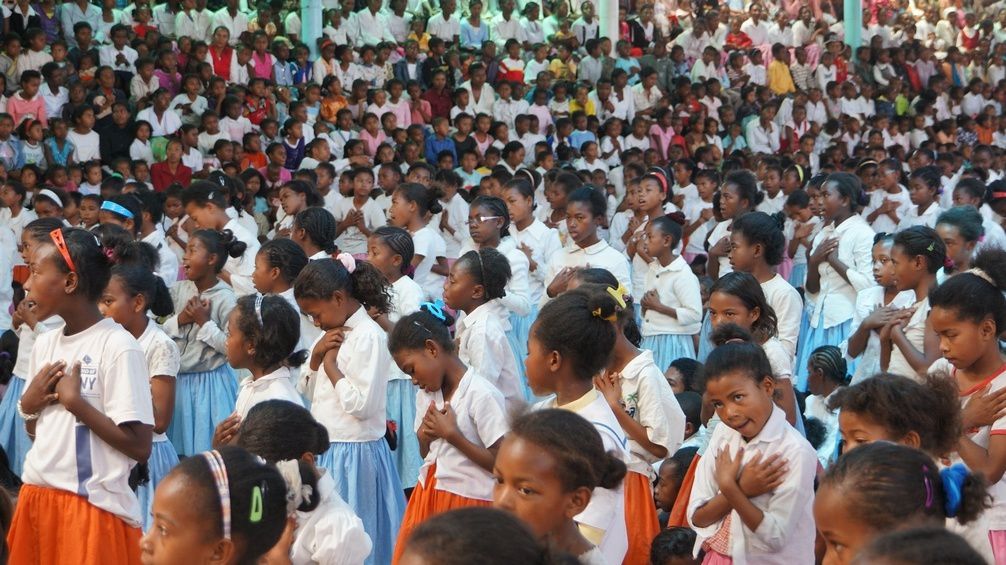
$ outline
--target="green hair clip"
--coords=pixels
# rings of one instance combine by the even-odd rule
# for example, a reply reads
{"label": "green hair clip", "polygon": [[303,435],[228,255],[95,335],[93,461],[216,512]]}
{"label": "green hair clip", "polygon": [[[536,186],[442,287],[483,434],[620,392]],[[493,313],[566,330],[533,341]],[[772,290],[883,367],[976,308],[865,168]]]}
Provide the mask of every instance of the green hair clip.
{"label": "green hair clip", "polygon": [[263,501],[262,490],[260,486],[255,486],[252,490],[252,497],[249,521],[254,524],[258,523],[262,520],[263,514]]}
{"label": "green hair clip", "polygon": [[931,252],[934,251],[935,243],[936,242],[931,242],[927,248],[927,252]]}

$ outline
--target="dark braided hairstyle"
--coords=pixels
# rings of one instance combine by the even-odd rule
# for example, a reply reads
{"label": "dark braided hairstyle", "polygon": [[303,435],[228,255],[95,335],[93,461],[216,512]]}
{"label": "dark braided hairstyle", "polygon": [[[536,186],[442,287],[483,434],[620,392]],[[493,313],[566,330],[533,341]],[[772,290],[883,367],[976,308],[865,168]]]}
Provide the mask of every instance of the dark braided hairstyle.
{"label": "dark braided hairstyle", "polygon": [[327,254],[333,254],[336,250],[335,239],[337,235],[337,223],[333,215],[326,208],[316,207],[310,207],[298,212],[294,219],[294,227],[304,230],[306,237],[316,246],[321,249]]}
{"label": "dark braided hairstyle", "polygon": [[840,349],[833,345],[825,345],[817,348],[812,352],[808,360],[808,365],[815,370],[820,370],[825,378],[833,382],[838,385],[847,385],[851,379],[848,373],[847,363]]}
{"label": "dark braided hairstyle", "polygon": [[412,236],[405,230],[401,228],[390,226],[383,226],[373,231],[372,236],[379,239],[395,254],[399,255],[402,258],[401,269],[402,274],[406,274],[410,269],[415,252]]}

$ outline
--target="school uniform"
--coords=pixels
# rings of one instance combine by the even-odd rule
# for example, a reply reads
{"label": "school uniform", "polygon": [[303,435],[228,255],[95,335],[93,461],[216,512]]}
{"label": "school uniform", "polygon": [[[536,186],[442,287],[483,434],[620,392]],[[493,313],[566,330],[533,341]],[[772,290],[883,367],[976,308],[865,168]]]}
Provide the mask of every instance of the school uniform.
{"label": "school uniform", "polygon": [[336,491],[336,485],[330,474],[323,471],[317,482],[318,491],[321,501],[315,509],[308,512],[296,511],[297,527],[294,540],[290,550],[290,560],[295,565],[331,564],[336,565],[355,565],[364,562],[372,551],[373,543],[365,531],[362,521]]}
{"label": "school uniform", "polygon": [[[608,563],[621,563],[625,557],[629,546],[626,524],[626,504],[625,485],[621,484],[613,489],[597,487],[593,490],[590,502],[583,512],[574,517],[583,536],[598,547]],[[565,405],[558,405],[554,396],[536,404],[534,409],[558,408],[576,413],[591,423],[600,434],[605,451],[629,463],[628,440],[606,400],[596,390],[591,389],[584,396]]]}
{"label": "school uniform", "polygon": [[[907,308],[916,302],[914,291],[908,290],[899,292],[889,304],[884,304],[884,288],[878,285],[858,292],[854,314],[849,334],[850,336],[858,330],[864,320],[877,309],[889,305],[896,309]],[[851,384],[856,384],[881,372],[880,363],[880,340],[878,332],[874,330],[870,333],[865,350],[858,356],[856,366],[852,376]],[[843,352],[847,355],[847,340],[841,344]]]}
{"label": "school uniform", "polygon": [[831,397],[840,389],[836,388],[827,398],[820,395],[807,395],[805,402],[804,417],[809,418],[815,418],[823,424],[826,434],[820,447],[816,449],[818,460],[825,470],[837,457],[840,434],[838,418],[838,410],[832,411],[828,409],[828,403]]}
{"label": "school uniform", "polygon": [[389,563],[405,507],[405,499],[388,445],[384,438],[386,430],[387,379],[392,361],[388,351],[386,334],[369,316],[365,308],[361,307],[343,323],[348,329],[337,355],[337,366],[344,376],[333,386],[323,363],[315,372],[308,366],[303,368],[300,389],[310,401],[312,415],[328,430],[330,448],[317,459],[317,466],[327,470],[335,481],[337,492],[362,520],[365,530],[373,542],[374,550],[365,562],[369,565]]}
{"label": "school uniform", "polygon": [[[694,550],[695,556],[705,546],[708,552],[714,551],[740,565],[748,563],[790,565],[814,563],[815,524],[813,514],[814,486],[817,458],[813,447],[786,421],[785,412],[774,406],[772,413],[761,431],[753,439],[745,440],[740,433],[726,425],[718,425],[712,433],[706,453],[712,454],[699,460],[687,509],[687,518],[698,537]],[[693,523],[694,512],[720,493],[715,478],[716,454],[726,448],[735,455],[743,448],[743,461],[749,461],[759,453],[765,458],[778,453],[788,461],[788,470],[781,485],[769,493],[752,498],[751,502],[763,512],[764,517],[757,530],[751,531],[733,509],[727,517],[702,528]]]}
{"label": "school uniform", "polygon": [[179,268],[180,264],[179,259],[171,249],[166,241],[166,237],[160,226],[156,226],[154,230],[149,234],[141,239],[142,241],[151,245],[157,250],[159,258],[158,266],[155,273],[164,281],[165,285],[169,287],[177,281],[179,273]]}
{"label": "school uniform", "polygon": [[[248,217],[254,225],[254,218],[246,213],[239,217],[236,212],[229,222],[224,226],[224,230],[230,230],[236,240],[243,242],[246,246],[244,253],[239,257],[228,257],[223,269],[231,275],[230,285],[238,297],[257,293],[251,278],[255,268],[255,258],[260,247],[260,243],[256,237],[257,229],[249,229],[241,223],[241,218]],[[228,212],[235,208],[229,207]]]}
{"label": "school uniform", "polygon": [[[793,287],[798,289],[803,287],[806,281],[808,262],[808,257],[807,248],[801,245],[797,249],[795,254],[791,259],[791,269],[787,280]],[[795,231],[798,223],[788,218],[783,229],[785,240],[788,246],[795,236]],[[821,219],[815,216],[806,222],[812,224],[811,241],[821,226]],[[801,329],[806,321],[806,316],[803,312],[801,315]]]}
{"label": "school uniform", "polygon": [[780,275],[776,274],[772,279],[761,284],[762,289],[768,303],[775,312],[777,320],[777,337],[791,357],[795,355],[797,347],[798,335],[803,308],[803,302],[798,291]]}
{"label": "school uniform", "polygon": [[[613,274],[620,284],[627,288],[631,288],[631,279],[629,265],[625,255],[615,250],[604,240],[600,240],[586,249],[574,244],[562,249],[554,255],[548,266],[545,285],[546,289],[560,271],[566,267],[588,267],[605,269]],[[543,303],[549,299],[546,292],[542,297]]]}
{"label": "school uniform", "polygon": [[424,258],[415,267],[413,278],[424,290],[424,298],[429,301],[434,301],[442,297],[445,276],[432,272],[432,267],[438,263],[438,257],[446,257],[446,243],[439,233],[428,224],[412,234],[415,255],[420,255]]}
{"label": "school uniform", "polygon": [[[20,241],[23,230],[26,225],[37,218],[36,212],[23,207],[17,216],[12,216],[9,207],[0,208],[0,227],[5,225],[11,229],[15,235],[16,241]],[[15,265],[22,265],[25,263],[19,252],[15,256]]]}
{"label": "school uniform", "polygon": [[[621,401],[626,413],[645,428],[649,441],[665,448],[668,454],[676,452],[684,436],[685,417],[662,371],[649,350],[644,349],[619,371],[621,387]],[[650,544],[661,528],[653,502],[652,485],[657,476],[652,465],[659,460],[632,438],[628,438],[627,446],[629,451],[628,472],[624,481],[627,528],[629,545],[627,561],[635,563],[648,563]]]}
{"label": "school uniform", "polygon": [[[9,558],[12,563],[43,563],[66,562],[85,564],[111,563],[136,564],[140,562],[140,504],[128,484],[129,475],[136,462],[103,440],[59,403],[44,407],[35,423],[36,438],[26,457],[17,507],[8,534]],[[148,372],[142,348],[136,339],[110,318],[104,318],[88,328],[71,335],[65,335],[66,327],[61,326],[39,336],[34,344],[26,378],[28,384],[45,364],[62,360],[70,365],[81,363],[81,399],[119,425],[131,422],[152,426],[154,422]]]}
{"label": "school uniform", "polygon": [[[387,405],[386,410],[388,420],[396,422],[398,426],[398,445],[392,454],[403,488],[408,489],[416,485],[422,460],[417,436],[411,427],[417,412],[415,398],[418,388],[396,363],[391,363],[388,379]],[[403,276],[391,284],[390,292],[392,299],[388,319],[393,323],[397,323],[402,317],[418,311],[424,299],[424,291],[414,280],[407,276]]]}
{"label": "school uniform", "polygon": [[184,280],[176,283],[170,290],[175,312],[181,312],[193,296],[210,302],[210,319],[200,327],[195,322],[179,326],[177,313],[164,321],[163,330],[174,339],[181,354],[180,368],[176,384],[176,399],[173,416],[167,434],[179,455],[190,456],[209,450],[216,425],[232,414],[237,394],[237,377],[227,361],[225,328],[229,314],[235,308],[236,296],[230,286],[222,281],[201,293],[192,281]]}
{"label": "school uniform", "polygon": [[[921,352],[924,348],[926,333],[926,324],[931,307],[927,296],[911,305],[916,309],[907,322],[902,326],[902,330],[908,342],[916,349]],[[902,350],[896,344],[892,344],[890,358],[886,372],[905,376],[917,381],[921,382],[926,373],[926,369],[918,371],[911,366]]]}
{"label": "school uniform", "polygon": [[929,205],[924,211],[920,213],[916,204],[909,207],[899,223],[897,229],[900,232],[910,227],[922,225],[931,228],[935,228],[936,222],[940,213],[943,211],[940,205],[936,202]]}
{"label": "school uniform", "polygon": [[837,250],[838,259],[848,267],[846,275],[851,283],[847,281],[828,262],[819,264],[820,286],[818,293],[807,293],[809,315],[807,332],[802,334],[797,353],[795,388],[806,391],[807,362],[811,353],[819,346],[839,344],[848,337],[858,293],[875,285],[872,270],[872,248],[875,234],[862,216],[854,214],[837,226],[833,222],[822,228],[814,238],[811,253],[826,240],[834,238],[839,242]]}
{"label": "school uniform", "polygon": [[[493,474],[478,465],[446,440],[439,438],[432,441],[420,472],[420,480],[410,498],[399,534],[395,562],[401,555],[409,535],[421,523],[439,513],[466,507],[492,507],[494,482]],[[479,447],[487,449],[498,443],[509,429],[507,411],[502,393],[472,368],[468,368],[449,400],[445,399],[441,391],[417,391],[415,399],[416,413],[413,428],[418,434],[428,409],[432,404],[437,410],[443,410],[448,402],[455,414],[458,430],[465,439]]]}
{"label": "school uniform", "polygon": [[[692,336],[698,334],[701,328],[702,314],[702,300],[699,282],[682,256],[678,256],[665,267],[655,260],[650,263],[645,280],[645,291],[655,290],[660,303],[676,310],[677,318],[652,310],[643,310],[641,333],[643,337],[640,347],[651,351],[657,367],[662,371],[666,370],[672,361],[681,357],[695,358],[695,350]],[[637,301],[641,301],[643,295],[639,295]]]}
{"label": "school uniform", "polygon": [[[136,493],[141,506],[142,528],[145,533],[153,525],[152,504],[156,487],[178,463],[177,452],[164,433],[154,433],[151,454],[147,462],[149,480],[138,487]],[[144,353],[150,378],[161,376],[169,377],[174,381],[179,373],[180,363],[180,353],[176,344],[152,319],[138,339]]]}
{"label": "school uniform", "polygon": [[268,400],[285,400],[301,406],[305,405],[302,398],[296,388],[293,371],[288,367],[284,366],[257,379],[250,376],[244,378],[240,383],[234,412],[243,420],[247,417],[248,413],[255,405]]}
{"label": "school uniform", "polygon": [[[457,259],[462,254],[461,249],[469,238],[467,224],[469,213],[469,204],[462,197],[460,193],[456,193],[448,202],[441,201],[444,211],[434,215],[428,225],[437,226],[437,230],[444,240],[446,248],[445,257],[449,259]],[[439,229],[442,214],[448,214],[447,220],[454,233]]]}
{"label": "school uniform", "polygon": [[870,199],[868,205],[860,214],[865,218],[881,207],[885,201],[893,201],[898,203],[896,213],[899,219],[898,224],[886,214],[881,214],[870,224],[876,233],[895,233],[898,229],[899,223],[904,220],[915,206],[911,202],[907,189],[901,187],[897,193],[892,194],[882,189],[873,190],[870,194]]}
{"label": "school uniform", "polygon": [[[367,237],[354,225],[339,233],[335,241],[340,251],[354,255],[367,254]],[[386,224],[386,216],[375,201],[368,198],[358,210],[363,213],[365,227],[372,231]],[[337,205],[334,215],[337,222],[342,222],[351,210],[357,209],[352,198],[346,198]]]}
{"label": "school uniform", "polygon": [[468,366],[472,368],[500,390],[506,400],[507,408],[520,407],[526,398],[517,367],[517,361],[506,337],[509,326],[507,311],[499,299],[494,299],[476,308],[457,321],[455,334],[458,345],[458,357]]}

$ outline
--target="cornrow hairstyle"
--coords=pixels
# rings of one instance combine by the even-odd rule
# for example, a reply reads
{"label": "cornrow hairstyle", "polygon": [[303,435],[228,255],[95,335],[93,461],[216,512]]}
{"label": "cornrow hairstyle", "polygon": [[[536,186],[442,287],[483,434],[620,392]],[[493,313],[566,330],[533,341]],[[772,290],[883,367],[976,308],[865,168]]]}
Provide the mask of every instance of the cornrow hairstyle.
{"label": "cornrow hairstyle", "polygon": [[309,207],[297,213],[294,219],[294,227],[304,230],[306,237],[316,246],[329,255],[336,251],[337,222],[332,214],[327,209],[320,207]]}
{"label": "cornrow hairstyle", "polygon": [[488,212],[492,216],[496,216],[500,218],[503,223],[500,229],[500,239],[509,235],[510,217],[506,204],[501,198],[490,196],[480,196],[471,202],[470,208],[481,208]]}
{"label": "cornrow hairstyle", "polygon": [[618,305],[611,295],[575,289],[565,292],[544,305],[532,327],[531,334],[546,350],[559,352],[572,366],[577,377],[588,382],[607,364],[616,339],[615,328],[608,320],[617,314]]}
{"label": "cornrow hairstyle", "polygon": [[734,271],[721,277],[713,285],[710,294],[718,292],[730,295],[739,299],[748,310],[759,309],[759,317],[754,323],[751,330],[753,335],[757,338],[759,342],[763,342],[776,335],[777,331],[777,316],[774,310],[768,302],[760,285],[753,275]]}
{"label": "cornrow hairstyle", "polygon": [[427,303],[420,305],[420,310],[402,318],[396,323],[388,337],[388,348],[393,354],[403,351],[423,349],[426,340],[432,340],[446,352],[452,354],[455,350],[455,345],[448,328],[454,324],[454,318],[440,306]]}
{"label": "cornrow hairstyle", "polygon": [[301,247],[288,238],[277,238],[268,241],[261,246],[258,252],[258,256],[262,257],[269,267],[279,269],[280,276],[284,282],[291,285],[301,271],[308,264],[308,258]]}
{"label": "cornrow hairstyle", "polygon": [[828,400],[828,409],[832,411],[841,410],[867,419],[885,429],[890,438],[902,438],[914,431],[919,437],[921,449],[935,457],[942,457],[953,451],[960,435],[961,419],[958,392],[954,382],[944,376],[929,375],[920,383],[904,376],[889,374],[881,374],[850,386],[841,388],[834,392]]}
{"label": "cornrow hairstyle", "polygon": [[260,307],[255,307],[259,297],[255,295],[246,295],[237,300],[236,305],[239,315],[237,319],[238,328],[251,343],[255,351],[253,358],[256,365],[264,369],[280,366],[295,368],[303,364],[309,353],[305,350],[295,350],[300,340],[300,315],[287,300],[277,295],[262,296]]}
{"label": "cornrow hairstyle", "polygon": [[[632,296],[622,296],[628,306],[624,309],[617,309],[617,314],[622,331],[628,341],[638,348],[642,340],[641,332],[634,313],[633,300]],[[595,285],[603,287],[606,293],[608,288],[617,289],[620,283],[610,271],[600,268],[586,268],[578,270],[574,275],[575,279],[583,285]]]}
{"label": "cornrow hairstyle", "polygon": [[396,189],[395,193],[399,195],[409,202],[415,203],[420,217],[425,216],[427,213],[434,214],[440,213],[443,209],[440,200],[444,194],[442,190],[435,185],[427,187],[417,183],[411,183],[407,182],[399,185]]}
{"label": "cornrow hairstyle", "polygon": [[567,205],[577,202],[585,204],[594,218],[605,217],[607,210],[607,200],[603,192],[590,185],[586,185],[578,187],[570,193],[567,198]]}
{"label": "cornrow hairstyle", "polygon": [[759,211],[752,211],[741,216],[733,221],[732,231],[743,235],[749,244],[762,246],[764,259],[771,267],[782,263],[786,240],[780,225],[781,216],[775,217]]}
{"label": "cornrow hairstyle", "polygon": [[[111,275],[112,264],[103,251],[99,243],[89,231],[78,228],[62,228],[62,234],[70,257],[75,267],[77,278],[77,292],[93,302],[98,300],[106,287]],[[66,273],[70,273],[70,268],[62,254],[57,252],[50,256],[59,269]]]}
{"label": "cornrow hairstyle", "polygon": [[894,563],[910,565],[921,565],[931,563],[952,563],[956,565],[986,565],[987,560],[959,535],[948,530],[943,526],[936,525],[889,532],[875,538],[857,554],[857,563]]}
{"label": "cornrow hairstyle", "polygon": [[992,316],[998,334],[1006,328],[1006,300],[1002,293],[1006,288],[1006,251],[996,248],[987,248],[978,252],[971,262],[971,269],[967,270],[947,279],[943,284],[933,287],[929,294],[930,307],[955,311],[958,317],[979,324],[988,316]]}
{"label": "cornrow hairstyle", "polygon": [[728,185],[732,185],[738,196],[739,200],[747,201],[747,209],[753,210],[764,199],[764,194],[758,188],[758,182],[754,174],[747,170],[734,170],[725,176],[721,190],[725,189]]}
{"label": "cornrow hairstyle", "polygon": [[946,501],[949,495],[945,489],[941,471],[930,455],[908,446],[887,442],[874,442],[856,448],[843,455],[830,467],[821,483],[821,488],[831,488],[838,491],[853,515],[876,532],[892,531],[907,523],[921,523],[944,526],[948,517],[955,517],[959,524],[973,522],[989,505],[989,497],[983,479],[967,470],[960,488],[960,509],[948,516]]}
{"label": "cornrow hairstyle", "polygon": [[978,242],[985,232],[983,225],[983,218],[976,208],[972,206],[965,205],[963,206],[956,206],[940,214],[937,219],[936,225],[946,224],[957,228],[959,234],[968,242]]}
{"label": "cornrow hairstyle", "polygon": [[374,307],[381,312],[389,312],[391,305],[390,287],[384,276],[373,266],[366,262],[358,262],[354,271],[350,273],[340,261],[332,259],[322,259],[309,262],[294,282],[294,293],[296,299],[330,300],[335,293],[341,291],[358,301],[366,308]]}
{"label": "cornrow hairstyle", "polygon": [[193,233],[191,237],[199,239],[206,248],[210,254],[215,256],[216,260],[213,267],[217,274],[222,271],[229,257],[234,258],[241,257],[247,248],[246,244],[236,239],[230,230],[224,230],[220,231],[214,230],[202,229]]}
{"label": "cornrow hairstyle", "polygon": [[174,311],[174,307],[170,292],[162,279],[154,274],[151,270],[135,265],[119,265],[112,267],[111,277],[116,278],[120,281],[125,291],[131,296],[143,295],[145,304],[145,308],[158,317],[170,316]]}
{"label": "cornrow hairstyle", "polygon": [[410,234],[405,230],[401,228],[390,226],[383,226],[372,231],[372,237],[378,238],[383,243],[395,254],[401,257],[402,261],[400,269],[402,274],[407,274],[410,268],[415,253],[413,240]]}
{"label": "cornrow hairstyle", "polygon": [[560,477],[566,493],[581,488],[593,489],[597,488],[614,489],[623,481],[627,471],[625,463],[611,452],[606,452],[600,434],[592,424],[574,412],[560,409],[546,409],[525,413],[514,421],[509,435],[533,444],[549,454],[556,461],[558,469],[556,475]]}
{"label": "cornrow hairstyle", "polygon": [[919,225],[907,228],[896,233],[893,245],[900,246],[905,254],[914,257],[921,256],[926,259],[928,273],[935,273],[944,266],[946,255],[946,247],[939,235],[931,228]]}
{"label": "cornrow hairstyle", "polygon": [[753,341],[753,336],[735,324],[724,324],[714,330],[709,339],[717,346],[710,353],[704,366],[703,376],[704,384],[728,374],[737,373],[744,373],[756,382],[762,382],[765,378],[774,379],[772,369],[768,359],[762,347]]}
{"label": "cornrow hairstyle", "polygon": [[833,345],[825,345],[817,348],[812,352],[808,360],[808,365],[815,370],[820,370],[825,378],[841,386],[848,385],[850,378],[848,371],[847,363],[840,349]]}
{"label": "cornrow hairstyle", "polygon": [[[235,556],[235,562],[244,565],[254,563],[278,542],[287,524],[287,485],[278,470],[258,457],[239,447],[225,446],[215,450],[223,460],[229,489],[231,536],[241,542],[236,546],[244,551]],[[221,497],[212,469],[203,455],[183,458],[168,476],[185,476],[190,486],[185,495],[187,503],[200,506],[199,513],[210,527],[213,536],[222,537],[224,533],[222,528],[223,516]]]}
{"label": "cornrow hairstyle", "polygon": [[467,252],[458,259],[456,264],[460,264],[469,275],[480,285],[484,287],[484,297],[486,301],[502,298],[506,295],[505,288],[512,275],[509,261],[498,250],[491,248],[483,248]]}

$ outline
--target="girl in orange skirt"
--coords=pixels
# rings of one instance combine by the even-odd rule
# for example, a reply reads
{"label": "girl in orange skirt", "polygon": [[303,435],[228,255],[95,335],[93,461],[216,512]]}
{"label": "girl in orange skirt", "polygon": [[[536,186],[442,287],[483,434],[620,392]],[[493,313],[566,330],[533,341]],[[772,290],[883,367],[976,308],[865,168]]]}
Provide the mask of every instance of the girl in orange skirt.
{"label": "girl in orange skirt", "polygon": [[139,564],[140,505],[129,485],[130,472],[137,462],[148,459],[152,445],[153,412],[148,373],[143,349],[135,338],[113,320],[104,318],[96,305],[110,278],[111,263],[92,234],[82,229],[62,228],[51,231],[48,242],[34,247],[28,260],[31,274],[25,283],[26,297],[40,320],[59,315],[65,323],[37,337],[28,369],[28,381],[17,407],[34,442],[26,457],[22,476],[24,483],[7,539],[11,563]]}
{"label": "girl in orange skirt", "polygon": [[[448,329],[455,322],[444,310],[443,303],[424,303],[417,312],[400,319],[390,334],[388,345],[396,363],[420,389],[417,393],[415,426],[424,463],[419,472],[419,481],[409,501],[396,543],[394,563],[398,562],[412,529],[431,516],[462,507],[491,505],[494,480],[491,473],[499,445],[508,428],[503,394],[488,381],[463,364],[456,354]],[[483,293],[483,288],[462,277],[452,284],[458,287],[444,292]]]}

